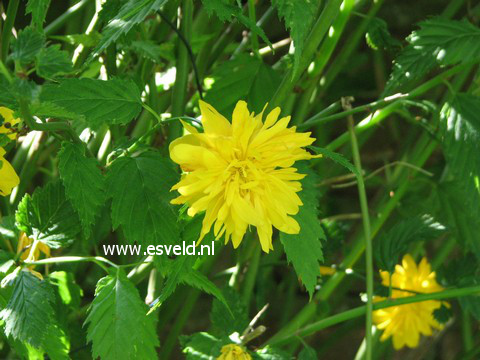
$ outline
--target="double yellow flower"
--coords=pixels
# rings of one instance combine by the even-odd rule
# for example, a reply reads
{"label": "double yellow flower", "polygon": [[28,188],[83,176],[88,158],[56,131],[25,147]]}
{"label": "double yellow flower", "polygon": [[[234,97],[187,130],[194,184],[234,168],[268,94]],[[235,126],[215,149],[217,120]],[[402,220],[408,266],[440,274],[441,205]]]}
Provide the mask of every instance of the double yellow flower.
{"label": "double yellow flower", "polygon": [[[14,169],[10,163],[4,158],[6,151],[0,146],[0,195],[5,196],[9,195],[12,191],[12,189],[18,185],[20,180]],[[20,119],[15,119],[13,115],[13,111],[9,109],[4,107],[0,107],[0,116],[3,117],[3,122],[0,128],[0,134],[6,134],[11,140],[15,139],[16,135],[12,128],[14,126],[19,123]]]}

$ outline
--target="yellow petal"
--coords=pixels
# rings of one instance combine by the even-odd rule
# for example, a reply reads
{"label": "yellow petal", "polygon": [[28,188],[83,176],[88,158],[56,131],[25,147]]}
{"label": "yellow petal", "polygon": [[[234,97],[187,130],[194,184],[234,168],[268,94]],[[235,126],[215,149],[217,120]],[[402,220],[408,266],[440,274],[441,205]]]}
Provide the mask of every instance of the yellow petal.
{"label": "yellow petal", "polygon": [[201,100],[199,102],[200,109],[202,116],[202,121],[203,127],[206,133],[227,136],[231,134],[231,125],[226,118],[219,113],[209,104]]}
{"label": "yellow petal", "polygon": [[[6,159],[0,156],[1,167],[0,168],[0,195],[5,196],[10,194],[14,187],[18,186],[20,179],[11,165]],[[4,149],[0,148],[0,152],[4,154]]]}

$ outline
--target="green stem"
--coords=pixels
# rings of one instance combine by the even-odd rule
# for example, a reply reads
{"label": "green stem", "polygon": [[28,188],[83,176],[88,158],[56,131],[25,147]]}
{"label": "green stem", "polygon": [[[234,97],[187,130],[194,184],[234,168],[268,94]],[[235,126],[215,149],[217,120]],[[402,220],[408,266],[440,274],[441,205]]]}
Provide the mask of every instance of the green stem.
{"label": "green stem", "polygon": [[[275,346],[281,345],[289,342],[291,339],[299,336],[304,337],[313,334],[326,328],[364,315],[367,311],[367,306],[365,305],[319,320],[284,337],[275,339],[268,344]],[[397,306],[404,305],[431,300],[442,300],[473,295],[480,293],[480,285],[470,287],[454,289],[450,289],[443,291],[400,298],[381,301],[373,304],[373,310],[377,310]]]}
{"label": "green stem", "polygon": [[472,326],[470,314],[465,310],[463,309],[461,310],[462,314],[462,336],[464,349],[465,353],[469,352],[470,351],[474,348],[474,343],[472,331]]}
{"label": "green stem", "polygon": [[6,62],[8,51],[13,28],[17,13],[19,5],[20,0],[10,0],[8,4],[4,25],[2,30],[1,47],[0,52],[1,50],[1,58],[2,62]]}
{"label": "green stem", "polygon": [[390,103],[403,100],[409,98],[409,95],[403,94],[398,94],[367,104],[363,105],[335,114],[328,116],[323,117],[323,111],[313,116],[297,127],[300,132],[310,127],[318,125],[322,125],[335,120],[339,119],[362,112],[371,112],[380,108],[381,108]]}
{"label": "green stem", "polygon": [[65,256],[61,257],[55,257],[43,259],[35,261],[25,261],[24,263],[28,265],[40,265],[53,264],[64,263],[87,262],[93,262],[100,266],[108,272],[108,269],[101,263],[104,263],[116,268],[120,267],[119,266],[107,259],[103,257],[97,256],[89,256],[85,257],[79,256]]}
{"label": "green stem", "polygon": [[251,258],[250,262],[242,289],[244,302],[248,309],[250,304],[251,296],[253,293],[254,288],[257,277],[258,270],[261,256],[261,249],[259,245],[256,245],[254,251],[253,255]]}
{"label": "green stem", "polygon": [[73,15],[80,10],[90,2],[89,0],[82,0],[72,6],[60,16],[49,24],[50,25],[46,26],[44,30],[46,35],[50,35],[53,33],[66,23]]}
{"label": "green stem", "polygon": [[[171,112],[173,117],[179,116],[185,113],[187,90],[189,71],[189,57],[187,47],[179,45],[176,66],[176,78],[172,94],[172,108]],[[192,27],[193,9],[193,4],[192,0],[183,0],[182,5],[182,15],[180,31],[187,42],[189,41]],[[169,128],[169,141],[173,140],[181,135],[181,124],[175,124]]]}
{"label": "green stem", "polygon": [[[249,17],[252,22],[252,23],[256,23],[256,17],[255,0],[248,0],[248,9]],[[252,49],[254,53],[258,54],[259,48],[259,44],[257,35],[252,30],[250,34],[251,39]]]}
{"label": "green stem", "polygon": [[12,77],[9,71],[4,64],[3,61],[0,60],[0,73],[2,73],[5,77],[9,83],[12,83],[13,81]]}
{"label": "green stem", "polygon": [[368,204],[365,187],[358,143],[355,133],[353,115],[348,115],[348,127],[351,139],[352,152],[354,163],[358,173],[357,179],[358,183],[358,189],[361,209],[364,232],[366,265],[367,310],[366,313],[366,333],[365,337],[366,341],[366,359],[371,360],[372,356],[372,329],[373,323],[372,319],[373,303],[374,280],[373,279],[373,255],[371,233],[371,225],[368,210]]}
{"label": "green stem", "polygon": [[305,42],[305,46],[297,69],[296,67],[292,68],[284,77],[279,87],[275,93],[270,103],[270,108],[281,105],[292,92],[293,87],[303,72],[308,66],[316,51],[319,45],[327,33],[330,26],[335,19],[339,11],[343,0],[330,0],[326,5]]}

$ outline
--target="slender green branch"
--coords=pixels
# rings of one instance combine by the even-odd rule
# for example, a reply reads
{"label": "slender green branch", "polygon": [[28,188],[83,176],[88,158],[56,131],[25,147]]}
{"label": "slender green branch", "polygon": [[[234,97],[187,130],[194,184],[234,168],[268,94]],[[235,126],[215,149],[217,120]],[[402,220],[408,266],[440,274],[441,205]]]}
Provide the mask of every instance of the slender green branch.
{"label": "slender green branch", "polygon": [[[397,306],[404,305],[431,300],[443,300],[474,295],[480,293],[480,285],[470,287],[454,289],[449,289],[444,291],[426,294],[422,294],[400,298],[387,300],[379,302],[373,304],[373,310],[377,310]],[[278,338],[269,342],[270,345],[281,345],[289,342],[291,339],[299,336],[304,337],[315,333],[329,327],[364,315],[367,311],[367,306],[364,305],[320,320],[287,335],[281,338]]]}
{"label": "slender green branch", "polygon": [[[366,359],[371,360],[372,356],[372,329],[373,323],[372,319],[373,305],[373,293],[374,289],[373,272],[373,254],[371,232],[371,225],[368,210],[368,204],[365,187],[358,143],[355,133],[353,115],[348,115],[348,128],[350,135],[354,163],[358,173],[357,179],[358,183],[358,189],[363,223],[365,246],[366,268],[367,308],[366,315]],[[346,108],[351,107],[349,103],[346,103]]]}
{"label": "slender green branch", "polygon": [[44,30],[46,35],[50,35],[60,28],[62,26],[68,21],[69,21],[71,17],[85,6],[91,1],[88,0],[82,0],[72,6],[60,16],[56,19],[46,26]]}
{"label": "slender green branch", "polygon": [[[248,9],[249,17],[252,22],[252,23],[256,23],[256,17],[255,0],[248,0]],[[254,53],[258,54],[259,50],[259,44],[257,35],[252,31],[250,35],[251,39],[252,49]]]}
{"label": "slender green branch", "polygon": [[2,73],[5,77],[9,83],[12,83],[13,81],[12,77],[9,71],[4,64],[3,61],[0,60],[0,73]]}
{"label": "slender green branch", "polygon": [[97,256],[90,256],[86,257],[78,256],[65,256],[61,257],[55,257],[43,259],[35,261],[25,261],[24,263],[27,265],[42,265],[64,263],[87,262],[93,262],[100,266],[108,272],[108,269],[102,264],[104,263],[116,268],[118,268],[118,265],[103,257]]}
{"label": "slender green branch", "polygon": [[404,99],[408,98],[410,96],[407,94],[395,94],[395,95],[367,104],[363,105],[335,114],[323,117],[323,111],[313,116],[298,126],[298,130],[303,130],[313,126],[322,125],[335,120],[344,118],[348,116],[356,114],[362,112],[372,112],[383,107],[388,104],[394,102]]}
{"label": "slender green branch", "polygon": [[13,28],[17,13],[19,5],[20,0],[10,0],[8,4],[4,25],[2,30],[1,43],[1,49],[0,47],[1,55],[1,59],[4,63],[7,58],[8,51]]}

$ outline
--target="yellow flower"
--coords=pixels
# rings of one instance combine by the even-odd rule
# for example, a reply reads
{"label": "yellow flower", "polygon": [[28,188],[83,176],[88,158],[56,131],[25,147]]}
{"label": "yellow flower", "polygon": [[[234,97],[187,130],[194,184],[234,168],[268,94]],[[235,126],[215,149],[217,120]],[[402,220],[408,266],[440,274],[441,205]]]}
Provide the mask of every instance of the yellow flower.
{"label": "yellow flower", "polygon": [[16,187],[19,183],[20,179],[11,165],[4,157],[5,153],[4,149],[0,147],[0,195],[5,196],[9,195],[14,187]]}
{"label": "yellow flower", "polygon": [[[39,241],[36,244],[33,250],[34,240],[30,239],[26,234],[22,232],[19,239],[17,247],[17,254],[21,254],[20,259],[24,261],[28,259],[28,261],[35,261],[39,259],[42,252],[46,257],[50,257],[50,250],[49,246]],[[33,265],[26,268],[35,276],[41,280],[43,279],[42,275],[38,271],[33,270],[34,266]]]}
{"label": "yellow flower", "polygon": [[16,118],[16,120],[13,115],[13,111],[5,107],[0,107],[0,119],[4,121],[0,127],[0,134],[7,134],[8,137],[12,140],[16,138],[16,134],[13,128],[16,125],[20,122],[20,119]]}
{"label": "yellow flower", "polygon": [[250,360],[252,359],[250,355],[241,347],[237,345],[233,344],[229,344],[222,347],[221,351],[221,355],[216,359],[219,360]]}
{"label": "yellow flower", "polygon": [[250,113],[244,101],[239,101],[234,110],[231,123],[210,105],[200,100],[200,107],[204,132],[200,133],[190,125],[186,128],[191,133],[173,141],[170,146],[170,156],[185,172],[180,181],[171,190],[178,190],[180,196],[171,202],[175,204],[187,204],[189,216],[205,211],[199,243],[214,225],[214,234],[218,240],[224,234],[226,244],[231,237],[234,248],[239,246],[247,229],[251,225],[256,227],[262,249],[267,252],[272,249],[272,226],[288,234],[299,234],[300,226],[291,216],[297,214],[302,203],[297,194],[302,188],[300,181],[305,175],[299,174],[293,166],[296,161],[310,159],[315,157],[302,148],[313,143],[315,139],[310,137],[310,133],[296,133],[295,127],[287,128],[290,117],[284,117],[277,121],[281,108],[275,108],[262,120],[263,112],[257,115]]}
{"label": "yellow flower", "polygon": [[[442,302],[433,300],[426,301],[391,307],[375,311],[373,314],[373,319],[378,329],[384,330],[381,338],[382,342],[392,336],[394,348],[398,350],[405,346],[413,348],[418,346],[420,335],[428,336],[432,335],[432,329],[440,329],[444,326],[437,322],[433,315],[434,310],[441,307]],[[436,281],[436,276],[426,258],[423,258],[418,266],[410,254],[403,256],[402,265],[396,265],[395,271],[392,275],[392,287],[403,290],[392,290],[392,298],[400,298],[415,295],[415,293],[431,293],[444,290]],[[381,272],[382,282],[383,286],[389,286],[390,282],[390,276],[388,272]],[[375,298],[376,301],[385,300],[385,298]]]}

